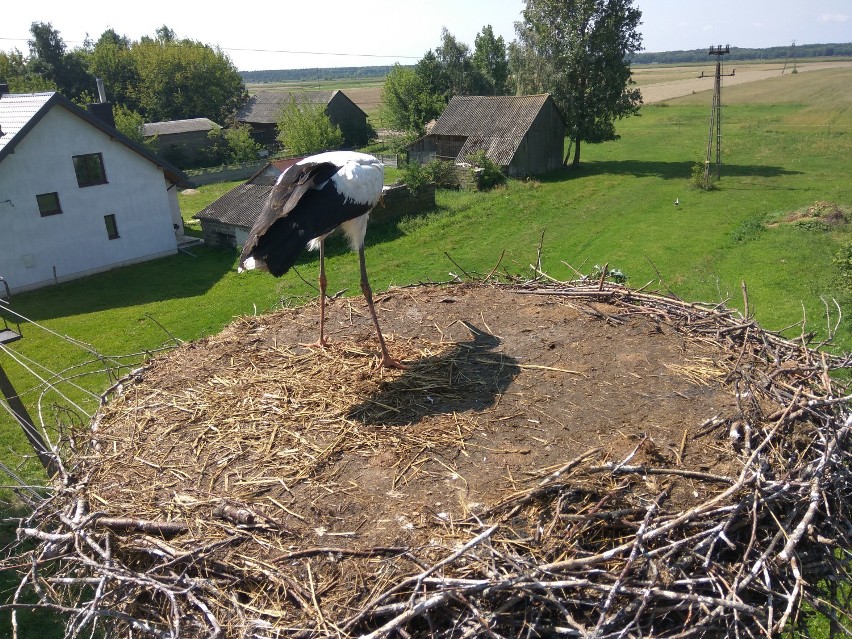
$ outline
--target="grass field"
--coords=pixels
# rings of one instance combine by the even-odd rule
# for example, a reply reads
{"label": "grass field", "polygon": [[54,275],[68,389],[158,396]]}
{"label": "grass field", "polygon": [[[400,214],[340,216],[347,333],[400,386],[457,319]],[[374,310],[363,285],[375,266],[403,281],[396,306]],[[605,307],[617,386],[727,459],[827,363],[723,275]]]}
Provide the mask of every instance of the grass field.
{"label": "grass field", "polygon": [[[489,273],[504,252],[501,269],[528,274],[541,242],[543,268],[555,278],[566,279],[604,262],[627,273],[630,285],[670,290],[687,300],[722,301],[743,309],[742,282],[748,286],[749,311],[766,327],[798,336],[802,321],[823,337],[827,334],[826,306],[837,320],[834,298],[846,314],[835,337],[836,349],[852,350],[850,274],[834,260],[852,241],[851,224],[779,223],[817,202],[831,202],[852,214],[852,69],[835,69],[784,76],[728,89],[723,94],[723,177],[717,190],[706,192],[691,187],[691,168],[705,157],[710,94],[690,96],[643,108],[641,116],[619,122],[620,140],[582,147],[582,169],[560,171],[537,180],[513,181],[489,193],[439,192],[437,211],[375,226],[368,233],[367,259],[374,289],[429,280],[446,280],[459,264],[470,272]],[[113,356],[134,355],[119,362],[132,367],[149,351],[178,340],[192,340],[219,332],[235,315],[259,313],[315,295],[316,255],[304,255],[295,272],[277,280],[262,273],[237,274],[235,251],[200,248],[194,257],[183,254],[14,297],[14,307],[35,323],[23,325],[25,338],[11,347],[20,362],[1,352],[0,359],[34,416],[52,425],[78,419],[66,410],[68,403],[24,369],[41,367],[42,378],[63,371],[79,388],[64,383],[60,388],[86,412],[96,409],[98,393],[111,383],[107,361],[90,351]],[[0,457],[31,483],[44,481],[40,469],[32,460],[21,462],[28,445],[7,415],[0,414]],[[327,265],[330,290],[358,294],[357,258],[340,242],[329,242]],[[229,185],[215,185],[179,197],[187,219]],[[64,337],[92,345],[89,351]]]}

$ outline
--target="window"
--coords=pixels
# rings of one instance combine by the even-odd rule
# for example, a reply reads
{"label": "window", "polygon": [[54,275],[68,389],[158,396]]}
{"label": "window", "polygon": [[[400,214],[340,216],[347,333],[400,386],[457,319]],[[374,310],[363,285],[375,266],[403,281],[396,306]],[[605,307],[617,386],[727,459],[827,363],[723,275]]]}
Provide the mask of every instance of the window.
{"label": "window", "polygon": [[74,167],[79,187],[85,187],[94,185],[103,184],[107,182],[104,169],[102,156],[101,152],[92,154],[73,156]]}
{"label": "window", "polygon": [[109,214],[104,216],[104,219],[108,235],[109,240],[117,239],[120,237],[118,231],[117,225],[116,218],[114,214]]}
{"label": "window", "polygon": [[53,192],[49,193],[40,194],[36,196],[40,214],[43,217],[54,215],[62,213],[57,192]]}

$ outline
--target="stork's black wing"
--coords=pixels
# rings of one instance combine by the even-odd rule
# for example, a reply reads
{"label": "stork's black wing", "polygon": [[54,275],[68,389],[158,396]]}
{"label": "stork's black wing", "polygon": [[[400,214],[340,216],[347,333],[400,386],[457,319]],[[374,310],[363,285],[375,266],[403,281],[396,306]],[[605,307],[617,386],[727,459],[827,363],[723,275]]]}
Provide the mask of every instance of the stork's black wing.
{"label": "stork's black wing", "polygon": [[280,276],[290,268],[310,240],[330,232],[342,222],[355,216],[343,203],[330,181],[339,168],[333,162],[295,164],[285,171],[271,192],[260,216],[251,229],[240,258],[241,263],[251,257],[264,266],[272,275]]}

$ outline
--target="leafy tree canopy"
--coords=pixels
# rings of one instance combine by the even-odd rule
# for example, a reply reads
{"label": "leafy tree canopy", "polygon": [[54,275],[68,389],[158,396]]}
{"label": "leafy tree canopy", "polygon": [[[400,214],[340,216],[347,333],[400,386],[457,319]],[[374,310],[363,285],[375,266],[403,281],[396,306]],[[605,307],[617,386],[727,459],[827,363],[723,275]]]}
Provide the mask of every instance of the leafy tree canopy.
{"label": "leafy tree canopy", "polygon": [[510,62],[518,93],[551,93],[566,119],[568,134],[574,145],[573,166],[579,165],[581,142],[596,143],[617,138],[614,124],[615,120],[637,113],[641,104],[641,93],[633,85],[629,63],[630,57],[641,48],[641,36],[638,30],[642,12],[633,6],[633,0],[526,0],[522,21],[515,24],[518,40],[510,46]]}
{"label": "leafy tree canopy", "polygon": [[144,37],[137,43],[109,28],[93,43],[87,40],[82,47],[69,51],[58,32],[48,23],[33,22],[28,58],[15,51],[10,54],[0,53],[0,78],[8,82],[12,91],[56,90],[75,102],[83,104],[93,101],[97,93],[95,77],[103,78],[109,101],[141,115],[147,122],[202,117],[221,122],[227,120],[248,97],[241,77],[230,59],[220,50],[190,39],[182,39],[165,25],[156,30],[155,37]]}
{"label": "leafy tree canopy", "polygon": [[326,150],[337,149],[343,144],[344,137],[338,125],[333,125],[325,111],[325,105],[305,103],[299,104],[293,99],[283,108],[277,122],[279,133],[278,138],[291,155],[306,155]]}
{"label": "leafy tree canopy", "polygon": [[394,66],[388,74],[383,91],[383,116],[390,127],[400,130],[421,133],[426,123],[439,116],[450,99],[456,95],[504,94],[507,90],[508,64],[506,48],[502,37],[496,39],[489,24],[477,35],[475,49],[471,52],[470,47],[456,39],[445,27],[442,31],[440,45],[433,50],[429,50],[413,67]]}
{"label": "leafy tree canopy", "polygon": [[388,75],[383,88],[381,114],[386,124],[393,129],[418,133],[422,133],[426,124],[431,120],[438,117],[446,105],[443,95],[435,92],[434,86],[424,79],[423,74],[410,67],[403,67],[396,64]]}

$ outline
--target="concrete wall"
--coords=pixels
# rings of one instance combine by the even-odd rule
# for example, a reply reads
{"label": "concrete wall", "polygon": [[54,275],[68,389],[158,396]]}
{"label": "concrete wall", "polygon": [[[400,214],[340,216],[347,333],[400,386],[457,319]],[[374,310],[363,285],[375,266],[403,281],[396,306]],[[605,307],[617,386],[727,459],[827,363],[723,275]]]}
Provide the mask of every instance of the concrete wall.
{"label": "concrete wall", "polygon": [[[159,167],[61,107],[55,105],[0,164],[0,201],[10,200],[0,204],[0,273],[8,282],[13,292],[32,289],[124,265],[177,253],[177,245],[174,224],[180,225],[180,212],[175,188],[171,187]],[[108,183],[80,188],[77,183],[71,156],[101,152]],[[57,192],[63,213],[42,217],[39,211],[36,194]],[[104,215],[115,214],[119,238],[108,239]]]}

